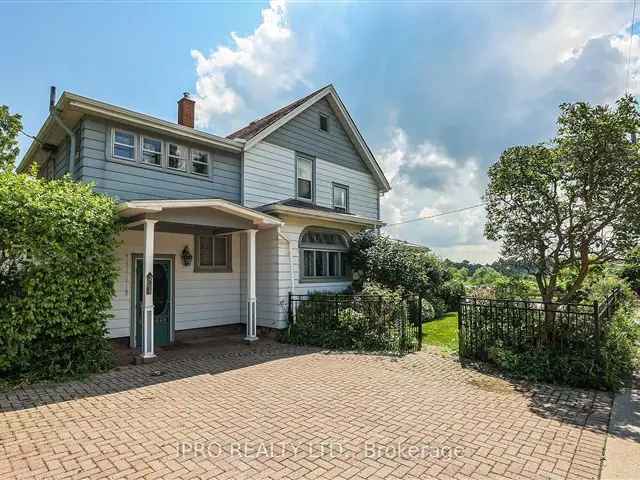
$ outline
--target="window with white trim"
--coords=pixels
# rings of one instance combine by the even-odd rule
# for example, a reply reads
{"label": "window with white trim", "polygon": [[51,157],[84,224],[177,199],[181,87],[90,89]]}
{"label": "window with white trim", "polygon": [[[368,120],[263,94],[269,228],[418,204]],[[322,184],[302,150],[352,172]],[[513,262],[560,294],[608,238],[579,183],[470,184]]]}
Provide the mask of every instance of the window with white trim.
{"label": "window with white trim", "polygon": [[195,260],[195,272],[210,272],[231,271],[231,235],[197,235],[195,238],[196,251]]}
{"label": "window with white trim", "polygon": [[142,139],[142,158],[143,162],[154,165],[161,166],[162,162],[162,142],[161,140],[143,136]]}
{"label": "window with white trim", "polygon": [[186,169],[187,149],[179,145],[172,143],[168,143],[167,148],[167,158],[168,156],[167,167],[173,169],[185,171]]}
{"label": "window with white trim", "polygon": [[313,158],[300,154],[296,154],[296,165],[297,175],[296,192],[297,198],[310,201],[313,201],[313,178],[314,162]]}
{"label": "window with white trim", "polygon": [[349,191],[348,187],[340,184],[333,183],[332,188],[333,186],[332,198],[333,196],[333,207],[337,212],[344,213],[348,213],[348,201]]}
{"label": "window with white trim", "polygon": [[324,282],[349,279],[351,272],[348,254],[348,242],[343,232],[321,229],[306,229],[302,234],[299,241],[300,257],[300,275],[301,281],[312,282]]}
{"label": "window with white trim", "polygon": [[123,130],[115,129],[114,128],[112,142],[113,146],[112,151],[112,156],[116,158],[128,160],[135,160],[135,134]]}
{"label": "window with white trim", "polygon": [[208,176],[210,168],[209,163],[209,153],[197,150],[192,150],[191,158],[192,168],[192,172],[199,175]]}

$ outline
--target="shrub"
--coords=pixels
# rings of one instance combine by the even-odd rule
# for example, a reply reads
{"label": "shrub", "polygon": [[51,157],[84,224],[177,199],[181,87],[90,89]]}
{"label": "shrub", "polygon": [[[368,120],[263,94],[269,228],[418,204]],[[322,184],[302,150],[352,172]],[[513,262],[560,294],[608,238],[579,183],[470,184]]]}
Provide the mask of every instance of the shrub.
{"label": "shrub", "polygon": [[592,352],[582,349],[564,352],[548,348],[535,348],[524,351],[518,351],[506,347],[499,341],[489,349],[489,360],[502,369],[518,377],[522,377],[535,382],[552,382],[574,386],[592,388],[603,388],[616,391],[629,379],[634,370],[638,367],[640,334],[640,325],[635,321],[630,304],[624,304],[614,315],[610,323],[603,330],[599,357]]}
{"label": "shrub", "polygon": [[[328,293],[315,293],[297,304],[295,321],[281,336],[281,341],[301,345],[311,345],[338,349],[380,351],[401,351],[411,346],[407,343],[401,344],[403,336],[396,331],[395,327],[400,319],[407,315],[405,302],[399,291],[390,290],[375,284],[367,284],[362,296],[341,296]],[[417,339],[405,339],[406,342],[417,343]]]}
{"label": "shrub", "polygon": [[457,311],[460,297],[465,296],[465,287],[463,282],[455,279],[451,279],[444,284],[441,290],[441,297],[445,303],[447,312]]}
{"label": "shrub", "polygon": [[635,247],[626,257],[624,266],[622,270],[621,275],[629,284],[636,293],[640,294],[640,247]]}
{"label": "shrub", "polygon": [[430,302],[425,299],[422,299],[422,319],[424,322],[431,321],[437,318],[435,310],[433,306]]}
{"label": "shrub", "polygon": [[409,246],[372,231],[366,231],[352,237],[350,254],[352,267],[354,274],[354,286],[358,291],[366,282],[374,282],[393,290],[401,289],[408,294],[419,295],[430,299],[438,295],[440,289],[445,282],[450,279],[450,274],[439,259],[434,255],[427,251]]}
{"label": "shrub", "polygon": [[119,230],[115,202],[110,198],[93,193],[91,187],[68,180],[48,181],[21,174],[5,173],[0,176],[0,306],[0,376],[16,380],[34,380],[89,373],[107,368],[111,361],[111,348],[105,336],[107,318],[117,273],[114,252]]}
{"label": "shrub", "polygon": [[495,284],[495,298],[500,299],[523,300],[528,299],[529,287],[523,279],[515,277],[504,277],[497,280]]}

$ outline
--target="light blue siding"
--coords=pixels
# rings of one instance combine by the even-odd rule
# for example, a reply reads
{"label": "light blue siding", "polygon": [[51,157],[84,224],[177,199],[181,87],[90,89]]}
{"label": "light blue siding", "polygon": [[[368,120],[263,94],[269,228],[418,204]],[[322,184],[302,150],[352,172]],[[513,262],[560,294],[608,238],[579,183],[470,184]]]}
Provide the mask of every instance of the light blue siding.
{"label": "light blue siding", "polygon": [[[322,99],[291,120],[264,139],[266,142],[311,155],[350,169],[368,173],[369,171],[326,99]],[[329,123],[329,132],[320,129],[320,114],[327,116]]]}
{"label": "light blue siding", "polygon": [[[80,180],[86,182],[94,182],[96,191],[116,197],[120,200],[217,198],[240,202],[240,159],[239,155],[211,149],[198,145],[185,145],[183,141],[178,144],[207,151],[210,157],[211,173],[209,178],[196,175],[132,161],[111,158],[111,130],[113,126],[97,119],[88,118],[82,122],[82,140],[81,159],[78,166],[80,170]],[[139,134],[144,134],[167,141],[173,141],[172,139],[126,127],[127,130]]]}

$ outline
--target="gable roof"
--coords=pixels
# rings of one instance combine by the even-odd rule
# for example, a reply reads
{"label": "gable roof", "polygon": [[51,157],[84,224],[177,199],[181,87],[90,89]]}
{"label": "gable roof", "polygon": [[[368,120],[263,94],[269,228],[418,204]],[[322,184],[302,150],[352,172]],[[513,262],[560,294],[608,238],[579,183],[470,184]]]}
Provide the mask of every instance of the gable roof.
{"label": "gable roof", "polygon": [[247,140],[252,138],[263,130],[282,118],[296,108],[327,87],[324,87],[315,91],[310,94],[291,103],[267,115],[249,123],[249,124],[234,132],[228,135],[226,138],[231,139],[237,139],[239,138]]}
{"label": "gable roof", "polygon": [[277,110],[257,120],[227,136],[228,139],[243,139],[245,143],[245,150],[248,150],[279,128],[322,99],[326,98],[351,141],[383,191],[389,191],[391,187],[376,159],[351,117],[332,84],[330,84]]}

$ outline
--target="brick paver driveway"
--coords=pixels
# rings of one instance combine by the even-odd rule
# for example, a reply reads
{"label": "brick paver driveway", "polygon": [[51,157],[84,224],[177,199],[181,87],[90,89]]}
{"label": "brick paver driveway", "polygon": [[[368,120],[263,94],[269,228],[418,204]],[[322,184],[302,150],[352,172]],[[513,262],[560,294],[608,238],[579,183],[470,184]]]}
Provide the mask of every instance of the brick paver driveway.
{"label": "brick paver driveway", "polygon": [[222,355],[207,354],[170,359],[143,366],[132,366],[94,377],[89,383],[70,383],[52,387],[37,387],[0,395],[0,478],[143,478],[290,479],[509,478],[573,479],[598,477],[611,398],[607,394],[558,388],[516,386],[460,366],[453,360],[427,351],[399,359],[377,356],[327,353],[267,343]]}

